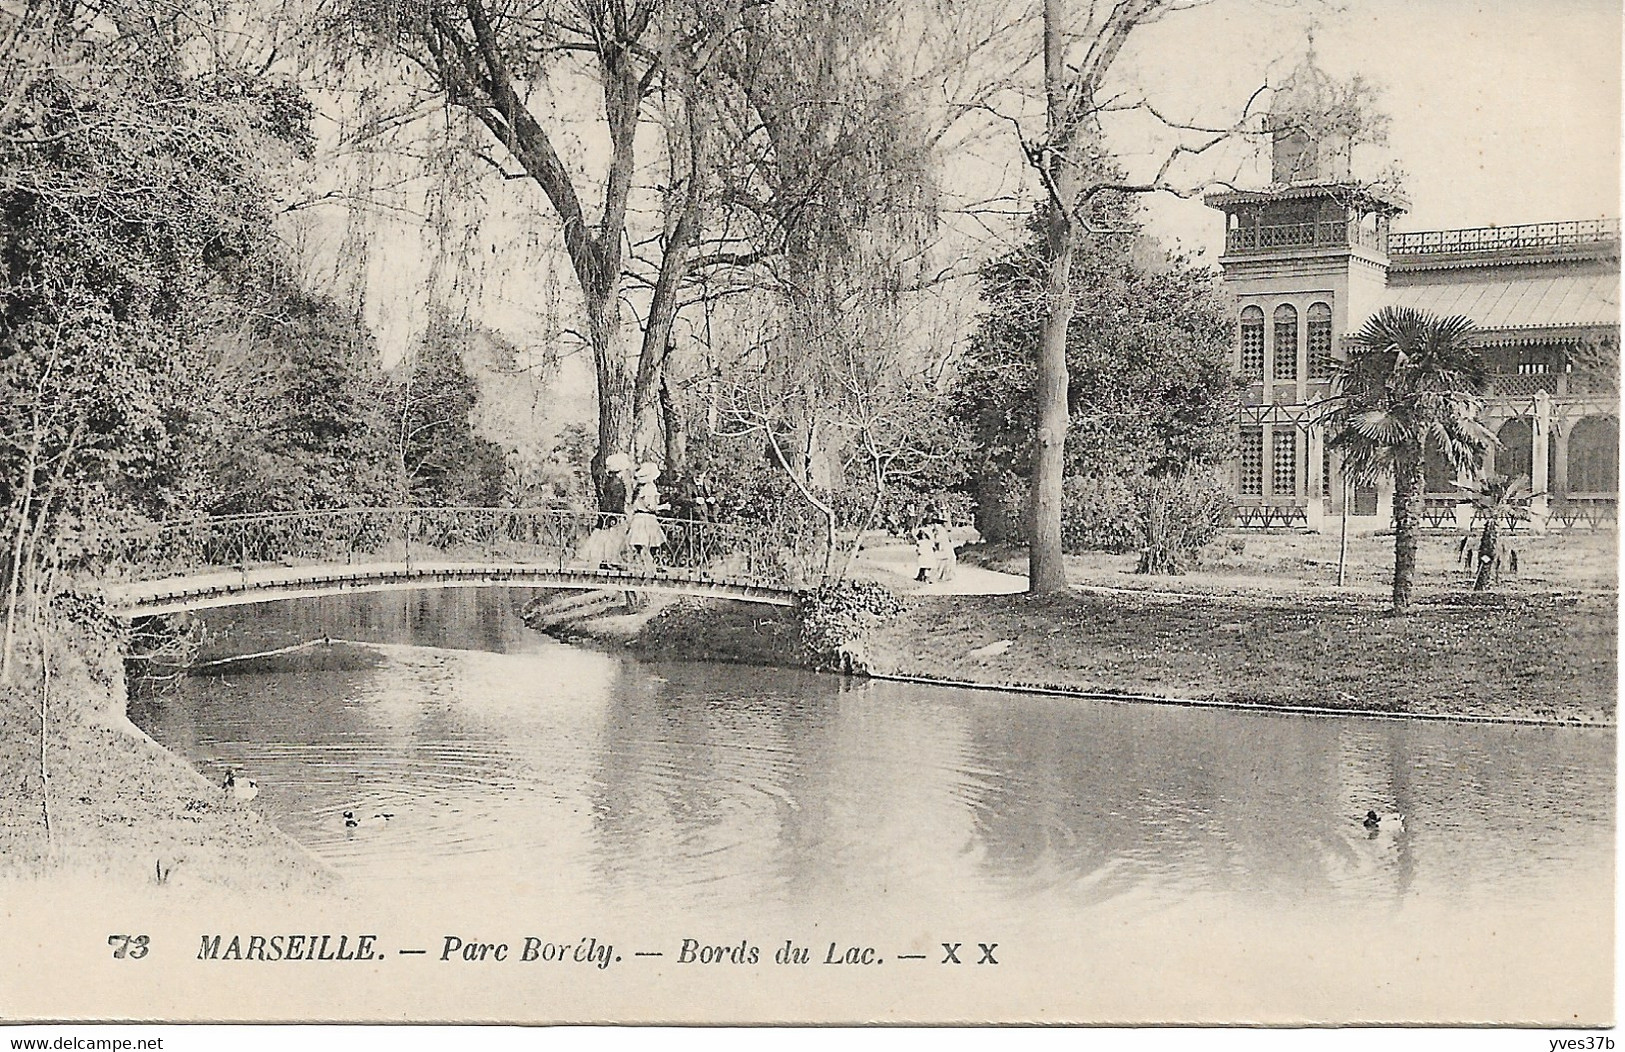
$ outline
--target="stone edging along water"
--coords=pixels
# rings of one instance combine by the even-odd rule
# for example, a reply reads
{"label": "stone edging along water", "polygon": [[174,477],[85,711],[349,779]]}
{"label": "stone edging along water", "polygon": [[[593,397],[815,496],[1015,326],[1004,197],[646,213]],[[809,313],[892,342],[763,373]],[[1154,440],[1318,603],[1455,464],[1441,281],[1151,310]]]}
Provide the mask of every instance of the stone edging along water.
{"label": "stone edging along water", "polygon": [[1615,730],[1617,724],[1525,716],[1492,716],[1450,713],[1400,712],[1330,707],[1187,698],[1106,691],[1091,691],[1065,687],[964,680],[897,673],[862,672],[862,676],[876,680],[1021,694],[1075,698],[1119,704],[1144,703],[1193,708],[1203,708],[1283,714],[1348,717],[1389,720],[1419,720],[1456,723],[1543,726]]}

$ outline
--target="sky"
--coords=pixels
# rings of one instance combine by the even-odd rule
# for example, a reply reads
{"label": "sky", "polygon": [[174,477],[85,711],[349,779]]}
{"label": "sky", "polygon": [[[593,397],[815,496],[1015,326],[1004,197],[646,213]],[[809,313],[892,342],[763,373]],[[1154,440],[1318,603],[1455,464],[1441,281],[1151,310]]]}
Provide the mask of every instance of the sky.
{"label": "sky", "polygon": [[[1378,84],[1391,124],[1387,151],[1405,173],[1412,211],[1394,224],[1401,231],[1619,216],[1621,5],[1613,0],[1355,0],[1342,8],[1236,3],[1188,13],[1185,27],[1168,26],[1159,45],[1134,54],[1134,75],[1165,96],[1198,108],[1203,98],[1245,98],[1245,73],[1260,52],[1283,56],[1270,73],[1271,82],[1302,60],[1312,17],[1317,63],[1334,78],[1360,74]],[[1223,240],[1219,214],[1199,205],[1165,199],[1150,204],[1156,232],[1215,255]]]}
{"label": "sky", "polygon": [[[1619,216],[1621,4],[1614,0],[1215,0],[1136,32],[1114,69],[1115,89],[1152,100],[1165,114],[1197,122],[1227,124],[1260,83],[1278,84],[1303,60],[1312,27],[1317,65],[1338,79],[1359,73],[1378,86],[1392,126],[1385,152],[1408,174],[1404,185],[1414,207],[1394,228],[1411,230]],[[537,260],[557,239],[557,224],[533,184],[492,181],[481,207],[485,220],[479,278],[453,282],[472,297],[472,314],[523,345],[558,340],[557,320],[573,313],[573,277],[559,261]],[[375,227],[366,311],[391,361],[425,321],[433,239],[418,227],[385,224]],[[1008,211],[1019,214],[1038,189],[1007,122],[995,119],[945,160],[949,198],[1004,196]],[[1144,199],[1149,228],[1166,243],[1215,261],[1222,246],[1222,215],[1194,201],[1158,195]],[[1268,180],[1259,149],[1237,144],[1224,154],[1187,159],[1176,175],[1190,187],[1216,175],[1261,185]],[[953,217],[943,224],[967,270],[976,257],[995,254],[1011,236],[1011,222]],[[1118,124],[1107,129],[1110,144],[1132,176],[1155,170],[1170,142],[1142,125]],[[962,339],[977,306],[968,281],[952,289]],[[593,131],[578,119],[560,137],[565,144],[589,142]],[[337,245],[342,220],[329,223],[328,252]]]}

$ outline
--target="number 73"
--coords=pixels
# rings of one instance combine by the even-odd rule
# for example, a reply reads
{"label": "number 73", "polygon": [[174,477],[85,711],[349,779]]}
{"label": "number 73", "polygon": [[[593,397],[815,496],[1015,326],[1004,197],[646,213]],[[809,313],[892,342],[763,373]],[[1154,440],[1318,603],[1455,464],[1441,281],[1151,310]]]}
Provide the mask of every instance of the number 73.
{"label": "number 73", "polygon": [[116,959],[139,959],[146,956],[149,948],[149,936],[144,934],[140,935],[132,935],[114,934],[108,936],[107,941],[109,945],[115,947],[112,956]]}

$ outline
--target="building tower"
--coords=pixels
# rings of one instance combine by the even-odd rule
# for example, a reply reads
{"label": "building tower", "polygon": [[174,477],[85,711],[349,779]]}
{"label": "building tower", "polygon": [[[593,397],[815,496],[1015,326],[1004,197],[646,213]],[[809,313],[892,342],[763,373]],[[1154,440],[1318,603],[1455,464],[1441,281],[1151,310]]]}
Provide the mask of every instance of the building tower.
{"label": "building tower", "polygon": [[[1210,193],[1203,201],[1226,215],[1225,249],[1219,263],[1236,312],[1235,366],[1244,380],[1234,481],[1238,525],[1320,527],[1322,516],[1343,510],[1343,482],[1314,421],[1313,403],[1328,394],[1333,362],[1341,356],[1338,336],[1356,329],[1381,303],[1388,283],[1390,222],[1409,208],[1405,198],[1356,182],[1351,175],[1352,140],[1324,118],[1335,109],[1331,81],[1315,64],[1312,44],[1308,55],[1275,95],[1264,127],[1270,132],[1271,182],[1265,189]],[[1353,493],[1350,525],[1381,529],[1389,522],[1387,503],[1373,490]]]}

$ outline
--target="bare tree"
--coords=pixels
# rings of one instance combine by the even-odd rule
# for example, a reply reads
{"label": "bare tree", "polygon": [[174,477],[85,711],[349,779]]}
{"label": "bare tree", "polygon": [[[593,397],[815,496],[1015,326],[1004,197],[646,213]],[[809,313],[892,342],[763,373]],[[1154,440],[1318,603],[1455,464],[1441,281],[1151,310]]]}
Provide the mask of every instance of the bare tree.
{"label": "bare tree", "polygon": [[[1074,309],[1073,260],[1084,238],[1098,229],[1093,210],[1109,196],[1159,193],[1195,196],[1215,180],[1189,180],[1179,166],[1184,158],[1199,155],[1253,129],[1252,108],[1264,89],[1254,92],[1233,121],[1213,126],[1167,117],[1152,101],[1111,93],[1111,75],[1128,41],[1136,32],[1179,12],[1206,5],[1209,0],[1122,0],[1109,4],[1068,5],[1065,0],[1042,0],[1044,132],[1030,137],[1019,130],[1022,148],[1048,199],[1043,219],[1042,259],[1047,271],[1047,296],[1039,346],[1036,388],[1036,426],[1029,524],[1030,592],[1045,593],[1066,590],[1061,533],[1065,441],[1068,427],[1066,340]],[[1102,117],[1136,110],[1163,125],[1176,139],[1153,172],[1142,178],[1125,177],[1098,162]]]}
{"label": "bare tree", "polygon": [[[878,261],[859,259],[825,272],[822,288],[790,300],[788,322],[759,343],[754,366],[736,368],[724,385],[721,434],[757,436],[766,443],[780,469],[821,520],[824,536],[821,577],[831,577],[841,547],[838,532],[843,513],[852,518],[853,542],[836,577],[850,573],[862,534],[872,526],[890,490],[898,481],[925,473],[935,462],[965,454],[948,436],[955,431],[946,419],[939,387],[946,348],[919,347],[910,337],[911,317],[898,290],[861,277]],[[821,436],[834,470],[822,487],[807,466],[811,436]],[[868,503],[861,517],[853,516],[851,494],[867,489]],[[848,499],[838,499],[842,488],[848,489]]]}
{"label": "bare tree", "polygon": [[[561,241],[585,303],[587,341],[592,351],[598,391],[599,443],[592,470],[601,487],[605,457],[630,447],[639,416],[655,405],[677,299],[697,234],[703,134],[699,87],[723,39],[739,25],[739,0],[565,0],[559,3],[497,5],[478,0],[397,0],[391,3],[356,3],[347,10],[346,24],[368,30],[370,42],[390,47],[423,74],[444,102],[476,118],[500,148],[501,156],[479,155],[508,178],[526,178],[539,187],[560,223]],[[665,221],[656,239],[659,261],[640,338],[630,341],[627,303],[629,222],[638,175],[637,148],[658,101],[663,107],[663,132],[680,145],[670,152]],[[600,93],[598,115],[607,147],[594,173],[573,171],[557,140],[581,96],[571,91],[595,83]]]}

